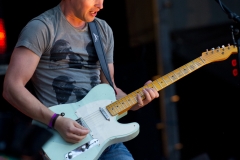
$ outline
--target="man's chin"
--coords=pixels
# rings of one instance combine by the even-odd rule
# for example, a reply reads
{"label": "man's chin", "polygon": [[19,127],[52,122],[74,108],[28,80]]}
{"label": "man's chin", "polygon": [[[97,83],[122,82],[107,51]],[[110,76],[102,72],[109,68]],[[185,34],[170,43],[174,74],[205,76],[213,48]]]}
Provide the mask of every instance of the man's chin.
{"label": "man's chin", "polygon": [[90,18],[85,21],[89,23],[93,21],[94,21],[95,17],[94,18]]}

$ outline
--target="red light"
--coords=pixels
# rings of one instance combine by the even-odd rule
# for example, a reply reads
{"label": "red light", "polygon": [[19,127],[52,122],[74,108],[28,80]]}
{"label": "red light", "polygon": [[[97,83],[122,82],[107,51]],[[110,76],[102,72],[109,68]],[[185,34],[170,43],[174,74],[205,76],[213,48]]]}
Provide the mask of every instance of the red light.
{"label": "red light", "polygon": [[233,69],[232,72],[232,73],[235,78],[238,74],[238,70],[237,69]]}
{"label": "red light", "polygon": [[232,65],[233,66],[235,66],[233,67],[237,66],[237,61],[238,60],[234,59],[231,61]]}
{"label": "red light", "polygon": [[4,54],[6,50],[7,45],[6,44],[6,34],[4,26],[4,23],[3,19],[0,19],[0,54]]}

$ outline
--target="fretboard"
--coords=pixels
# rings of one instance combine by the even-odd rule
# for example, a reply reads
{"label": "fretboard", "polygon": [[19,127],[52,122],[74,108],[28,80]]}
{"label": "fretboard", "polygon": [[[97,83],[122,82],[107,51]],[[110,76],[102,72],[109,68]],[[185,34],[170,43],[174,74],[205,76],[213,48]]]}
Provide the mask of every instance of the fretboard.
{"label": "fretboard", "polygon": [[127,111],[134,105],[137,103],[137,98],[136,98],[138,94],[143,98],[141,99],[145,99],[145,97],[143,91],[144,88],[153,88],[158,91],[159,91],[170,85],[180,79],[198,69],[203,66],[207,64],[202,57],[199,57],[188,63],[163,76],[155,80],[151,83],[142,87],[137,90],[132,92],[126,96],[112,103],[106,107],[109,112],[112,116],[119,114],[121,114]]}

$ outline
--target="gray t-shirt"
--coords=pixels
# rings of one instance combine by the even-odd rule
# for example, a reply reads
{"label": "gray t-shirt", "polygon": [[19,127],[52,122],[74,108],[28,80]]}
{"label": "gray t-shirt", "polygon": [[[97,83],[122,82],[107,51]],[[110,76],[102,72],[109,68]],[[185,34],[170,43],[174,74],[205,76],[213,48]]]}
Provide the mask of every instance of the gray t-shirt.
{"label": "gray t-shirt", "polygon": [[[57,6],[32,19],[23,29],[20,34],[16,47],[24,46],[30,49],[40,57],[40,61],[34,74],[31,80],[32,80],[36,95],[41,102],[48,107],[55,105],[75,102],[80,100],[95,86],[100,83],[100,66],[96,52],[87,25],[80,31],[75,28],[67,21],[60,8],[60,5]],[[96,22],[97,22],[103,46],[106,56],[107,63],[113,63],[113,49],[114,43],[112,31],[110,27],[105,21],[95,17]]]}

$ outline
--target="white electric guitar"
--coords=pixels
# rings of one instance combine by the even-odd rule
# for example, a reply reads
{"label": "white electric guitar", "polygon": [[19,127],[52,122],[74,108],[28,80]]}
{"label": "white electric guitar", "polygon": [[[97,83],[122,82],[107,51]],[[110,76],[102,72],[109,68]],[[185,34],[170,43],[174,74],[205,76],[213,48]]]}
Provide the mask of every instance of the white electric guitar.
{"label": "white electric guitar", "polygon": [[[93,88],[81,101],[74,103],[57,105],[49,108],[57,114],[65,113],[65,117],[71,118],[90,130],[90,132],[85,139],[78,143],[74,144],[66,142],[54,129],[49,129],[54,135],[47,141],[42,148],[48,157],[52,160],[94,160],[98,159],[104,150],[110,145],[115,143],[128,141],[136,137],[139,132],[139,124],[134,122],[126,124],[121,124],[117,120],[126,115],[128,110],[137,103],[136,95],[140,94],[144,100],[143,88],[153,88],[159,91],[164,88],[201,67],[209,63],[217,61],[222,61],[228,58],[233,53],[238,53],[238,47],[231,45],[227,45],[229,46],[213,49],[209,51],[203,52],[201,56],[171,72],[155,80],[151,83],[139,89],[116,101],[115,93],[111,86],[106,84],[100,84]],[[48,129],[47,126],[37,121],[33,121],[33,123],[44,127]]]}

